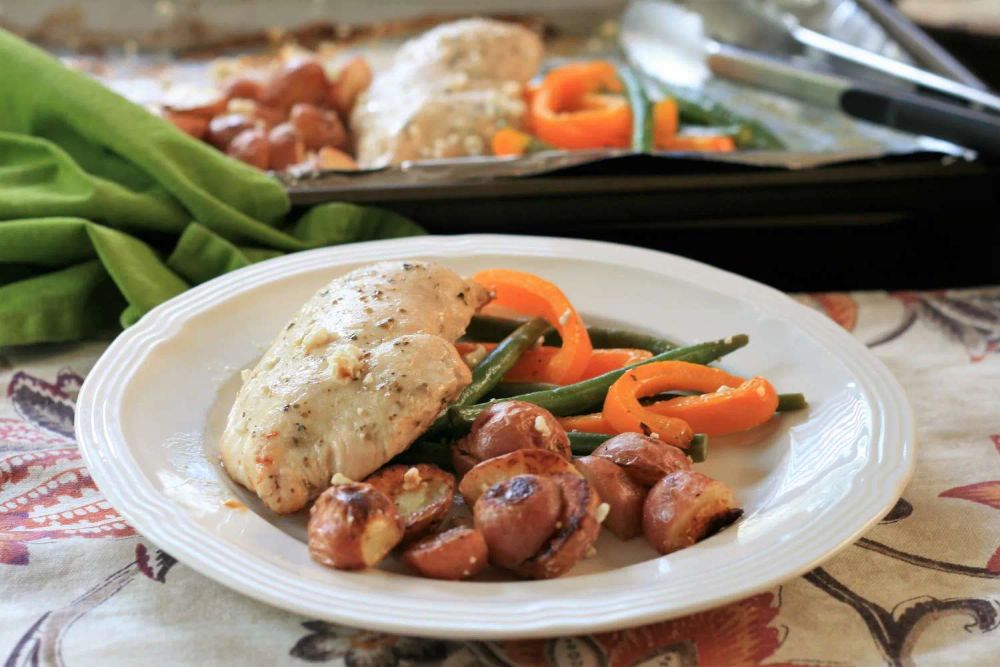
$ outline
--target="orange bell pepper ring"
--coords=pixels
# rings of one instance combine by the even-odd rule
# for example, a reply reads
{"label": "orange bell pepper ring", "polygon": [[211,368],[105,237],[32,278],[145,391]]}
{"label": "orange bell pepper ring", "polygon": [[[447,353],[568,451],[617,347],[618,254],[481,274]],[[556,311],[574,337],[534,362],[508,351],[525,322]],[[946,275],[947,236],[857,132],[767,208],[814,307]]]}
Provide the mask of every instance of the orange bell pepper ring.
{"label": "orange bell pepper ring", "polygon": [[557,148],[570,149],[605,148],[624,148],[630,145],[632,114],[626,99],[620,95],[606,95],[601,92],[620,93],[624,89],[614,66],[605,60],[567,64],[551,71],[530,97],[527,125],[540,140]]}
{"label": "orange bell pepper ring", "polygon": [[653,130],[654,146],[658,149],[665,149],[676,136],[679,124],[679,111],[676,101],[671,98],[666,98],[654,104],[653,111],[654,132]]}
{"label": "orange bell pepper ring", "polygon": [[494,293],[493,304],[507,307],[521,314],[543,318],[559,332],[562,342],[558,352],[547,363],[541,381],[559,384],[568,384],[578,381],[585,371],[593,350],[587,330],[581,318],[563,292],[554,284],[530,273],[504,269],[491,269],[477,273],[473,279]]}
{"label": "orange bell pepper ring", "polygon": [[528,150],[532,141],[531,135],[513,128],[500,128],[493,136],[491,140],[491,146],[492,154],[496,156],[517,156],[524,155]]}
{"label": "orange bell pepper ring", "polygon": [[566,431],[575,431],[591,433],[598,433],[610,435],[616,435],[619,433],[611,427],[601,413],[593,413],[584,415],[564,417],[557,419]]}
{"label": "orange bell pepper ring", "polygon": [[[605,400],[603,415],[608,424],[618,432],[632,431],[648,434],[679,447],[687,447],[695,431],[719,435],[747,429],[767,421],[777,409],[778,396],[772,386],[762,377],[747,381],[716,368],[679,361],[664,361],[640,366],[625,373],[610,389]],[[643,407],[638,399],[657,393],[679,390],[705,392],[704,396],[678,398]]]}
{"label": "orange bell pepper ring", "polygon": [[778,396],[772,385],[765,379],[757,376],[734,387],[726,385],[712,393],[681,397],[655,403],[646,409],[663,416],[682,419],[689,424],[694,431],[712,436],[720,436],[744,431],[764,423],[774,414],[778,404]]}

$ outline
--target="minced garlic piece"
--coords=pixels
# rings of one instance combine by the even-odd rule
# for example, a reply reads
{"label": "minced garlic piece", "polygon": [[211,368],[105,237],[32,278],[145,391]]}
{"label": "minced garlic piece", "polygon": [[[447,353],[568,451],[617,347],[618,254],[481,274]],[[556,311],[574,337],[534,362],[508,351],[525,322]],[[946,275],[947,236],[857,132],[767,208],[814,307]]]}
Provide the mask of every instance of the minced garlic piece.
{"label": "minced garlic piece", "polygon": [[362,351],[357,346],[350,344],[342,344],[333,348],[327,356],[327,361],[334,379],[344,384],[360,377],[363,365],[361,359]]}
{"label": "minced garlic piece", "polygon": [[541,415],[535,416],[534,425],[534,429],[544,437],[550,437],[552,433],[551,429],[545,418]]}
{"label": "minced garlic piece", "polygon": [[597,508],[595,512],[595,518],[598,523],[603,523],[609,514],[610,508],[609,504],[602,502]]}
{"label": "minced garlic piece", "polygon": [[331,485],[348,484],[353,483],[353,480],[339,472],[336,472],[331,479]]}
{"label": "minced garlic piece", "polygon": [[404,491],[411,491],[419,487],[422,481],[419,470],[415,467],[411,467],[403,474],[403,483],[402,487]]}

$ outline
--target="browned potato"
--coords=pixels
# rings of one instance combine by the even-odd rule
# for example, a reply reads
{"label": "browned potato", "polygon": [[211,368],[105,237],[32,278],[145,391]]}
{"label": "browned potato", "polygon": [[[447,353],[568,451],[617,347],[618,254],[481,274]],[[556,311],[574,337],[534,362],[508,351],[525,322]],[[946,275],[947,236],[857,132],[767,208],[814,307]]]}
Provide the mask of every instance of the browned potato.
{"label": "browned potato", "polygon": [[455,489],[455,481],[452,475],[433,465],[427,464],[412,465],[398,464],[386,467],[368,477],[365,482],[370,484],[392,500],[405,525],[405,540],[411,540],[421,537],[437,527],[449,512],[453,501]]}
{"label": "browned potato", "polygon": [[580,474],[567,459],[553,452],[540,449],[522,449],[481,462],[469,471],[462,479],[459,485],[459,490],[468,506],[473,507],[481,495],[489,488],[516,476],[525,474],[546,476],[562,473],[569,473],[580,477]]}
{"label": "browned potato", "polygon": [[268,130],[284,122],[288,119],[288,113],[286,109],[266,106],[258,104],[253,108],[253,117],[256,123],[263,124]]}
{"label": "browned potato", "polygon": [[401,557],[402,561],[417,571],[422,576],[435,579],[454,580],[466,579],[477,574],[485,568],[488,562],[488,549],[482,534],[478,530],[468,527],[456,527],[444,532],[428,536],[407,547],[403,552]]}
{"label": "browned potato", "polygon": [[714,534],[737,520],[743,513],[742,509],[736,507],[732,492],[725,484],[694,471],[681,470],[664,477],[651,489],[645,501],[643,511],[643,529],[647,540],[660,554],[666,554],[692,545],[701,540]]}
{"label": "browned potato", "polygon": [[690,460],[682,450],[654,438],[636,433],[622,433],[609,439],[595,449],[592,455],[606,459],[620,466],[636,482],[646,487],[652,486],[665,476],[677,470],[690,470],[692,465]]}
{"label": "browned potato", "polygon": [[252,119],[242,113],[228,113],[216,116],[209,121],[205,139],[216,148],[224,151],[235,137],[244,131],[255,127]]}
{"label": "browned potato", "polygon": [[602,525],[619,538],[626,541],[638,536],[642,533],[643,504],[648,490],[636,482],[620,467],[607,459],[595,456],[587,456],[574,459],[574,464],[593,487],[599,496],[609,507],[607,515]]}
{"label": "browned potato", "polygon": [[335,80],[330,86],[328,92],[328,104],[334,108],[344,120],[349,118],[358,97],[371,83],[373,76],[372,70],[366,60],[361,57],[356,57],[347,63],[342,69]]}
{"label": "browned potato", "polygon": [[369,484],[352,482],[333,485],[320,495],[312,507],[308,524],[308,536],[309,552],[313,559],[325,565],[339,569],[360,569],[376,565],[402,540],[404,533],[404,523],[391,500],[385,495]]}
{"label": "browned potato", "polygon": [[316,169],[323,170],[337,170],[348,171],[358,169],[358,165],[354,159],[346,153],[337,149],[328,146],[324,146],[318,151],[313,163]]}
{"label": "browned potato", "polygon": [[347,132],[343,124],[335,112],[322,109],[314,105],[300,102],[292,107],[290,115],[290,121],[295,128],[308,150],[317,150],[325,146],[344,148],[347,144]]}
{"label": "browned potato", "polygon": [[234,137],[226,149],[227,154],[250,165],[263,170],[268,169],[270,162],[270,146],[266,132],[260,128],[252,128],[243,131]]}
{"label": "browned potato", "polygon": [[301,138],[291,123],[282,123],[271,129],[268,135],[270,150],[269,168],[275,170],[283,170],[292,165],[301,163],[305,158],[305,147]]}
{"label": "browned potato", "polygon": [[257,80],[245,77],[238,77],[231,80],[225,85],[224,90],[227,99],[242,99],[259,100],[263,94],[263,85]]}
{"label": "browned potato", "polygon": [[467,464],[472,461],[482,461],[522,449],[536,449],[553,451],[568,460],[573,458],[567,434],[556,418],[544,408],[521,401],[504,401],[492,405],[480,413],[472,425],[469,434],[453,444],[453,464],[460,475],[468,470]]}
{"label": "browned potato", "polygon": [[544,579],[557,577],[565,573],[590,552],[598,536],[600,529],[599,510],[601,499],[585,478],[575,474],[555,474],[550,477],[560,488],[562,499],[562,508],[555,532],[542,549],[527,560],[511,570],[517,573],[531,578]]}
{"label": "browned potato", "polygon": [[322,104],[327,94],[328,82],[323,67],[315,61],[305,61],[288,65],[268,82],[261,93],[260,100],[264,106],[277,108],[286,111],[298,103]]}
{"label": "browned potato", "polygon": [[549,478],[537,475],[519,475],[492,486],[478,498],[473,509],[475,527],[481,531],[488,547],[490,560],[499,566],[510,569],[522,563],[539,551],[555,531],[562,507],[561,487]]}
{"label": "browned potato", "polygon": [[201,140],[205,135],[210,121],[204,116],[192,113],[174,112],[168,110],[164,112],[164,116],[167,120],[190,136]]}

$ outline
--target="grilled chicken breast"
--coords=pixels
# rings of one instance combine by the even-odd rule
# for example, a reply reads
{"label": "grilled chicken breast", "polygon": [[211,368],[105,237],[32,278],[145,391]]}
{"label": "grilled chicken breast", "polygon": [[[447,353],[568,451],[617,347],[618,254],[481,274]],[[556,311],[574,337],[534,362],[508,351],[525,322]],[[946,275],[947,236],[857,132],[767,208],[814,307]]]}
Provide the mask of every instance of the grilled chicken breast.
{"label": "grilled chicken breast", "polygon": [[335,472],[360,480],[408,447],[471,380],[471,374],[452,343],[464,332],[474,312],[488,301],[487,290],[444,267],[420,262],[386,262],[358,269],[326,285],[291,319],[252,371],[244,371],[244,380],[228,419],[221,443],[223,465],[232,478],[255,493],[276,513],[296,512],[327,488]]}
{"label": "grilled chicken breast", "polygon": [[543,44],[535,33],[519,25],[488,19],[465,19],[441,25],[402,45],[388,69],[378,74],[355,106],[351,121],[357,141],[357,159],[363,167],[376,167],[418,159],[488,154],[491,136],[502,126],[519,126],[524,113],[523,86],[538,70],[543,54]]}

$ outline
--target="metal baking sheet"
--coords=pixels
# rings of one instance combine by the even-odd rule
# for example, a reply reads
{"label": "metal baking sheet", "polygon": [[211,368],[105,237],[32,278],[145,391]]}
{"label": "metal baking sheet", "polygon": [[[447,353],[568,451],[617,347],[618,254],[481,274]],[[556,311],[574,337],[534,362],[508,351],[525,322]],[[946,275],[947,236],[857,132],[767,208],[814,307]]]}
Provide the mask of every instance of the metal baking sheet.
{"label": "metal baking sheet", "polygon": [[[55,0],[39,0],[7,7],[0,20],[17,31],[53,48],[105,49],[100,59],[75,58],[75,62],[139,103],[154,103],[161,97],[213,83],[213,64],[190,54],[255,48],[290,32],[306,43],[328,42],[326,51],[334,61],[361,52],[378,68],[413,27],[431,25],[434,19],[467,15],[492,15],[516,18],[544,28],[552,57],[621,57],[619,20],[628,3],[619,0],[475,1],[382,0],[378,3],[301,0],[277,3],[237,0],[203,3],[140,0],[112,2],[101,0],[81,4]],[[763,123],[786,144],[785,150],[705,154],[655,153],[644,157],[646,170],[683,160],[795,169],[928,152],[968,158],[968,152],[942,141],[909,135],[854,120],[842,114],[711,77],[700,86],[704,94],[737,113]],[[635,155],[628,151],[548,151],[512,159],[477,157],[419,161],[374,171],[280,174],[292,192],[331,193],[423,188],[540,175],[598,163],[627,166]],[[769,0],[794,13],[804,25],[889,57],[948,70],[951,63],[935,59],[931,40],[920,41],[920,31],[908,25],[907,41],[925,48],[908,50],[889,33],[902,34],[897,23],[891,32],[855,0]],[[858,77],[857,71],[807,51],[796,59],[806,66]],[[967,79],[965,73],[955,70],[953,76]],[[867,7],[882,0],[862,0]]]}

